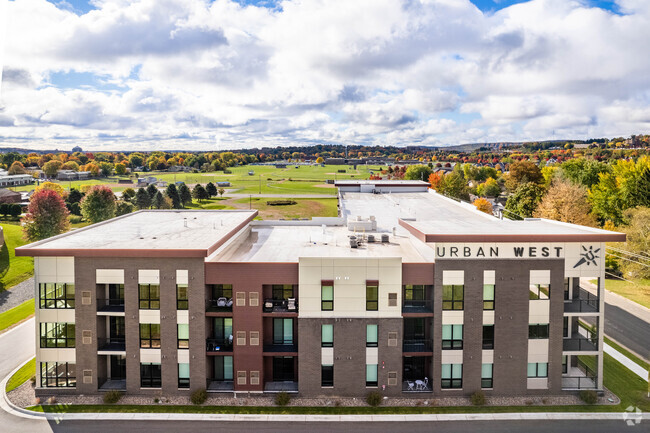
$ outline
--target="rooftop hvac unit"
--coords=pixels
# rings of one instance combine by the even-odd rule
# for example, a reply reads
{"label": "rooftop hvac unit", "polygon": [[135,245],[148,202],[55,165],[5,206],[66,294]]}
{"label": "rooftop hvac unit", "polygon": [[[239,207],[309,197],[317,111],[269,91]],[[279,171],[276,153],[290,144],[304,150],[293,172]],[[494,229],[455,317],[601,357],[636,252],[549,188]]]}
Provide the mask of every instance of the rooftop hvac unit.
{"label": "rooftop hvac unit", "polygon": [[382,234],[381,237],[381,242],[384,243],[388,243],[389,241],[389,235],[387,234]]}
{"label": "rooftop hvac unit", "polygon": [[357,240],[355,239],[350,239],[350,247],[353,248],[357,248],[358,246]]}
{"label": "rooftop hvac unit", "polygon": [[371,234],[369,234],[368,237],[368,243],[374,243],[375,241],[375,236]]}

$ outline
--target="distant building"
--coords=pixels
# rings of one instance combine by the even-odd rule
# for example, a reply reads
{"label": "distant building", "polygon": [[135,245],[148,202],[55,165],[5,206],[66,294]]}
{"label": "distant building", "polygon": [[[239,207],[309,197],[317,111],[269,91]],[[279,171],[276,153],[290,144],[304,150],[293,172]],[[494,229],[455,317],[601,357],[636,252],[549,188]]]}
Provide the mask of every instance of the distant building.
{"label": "distant building", "polygon": [[231,183],[227,181],[223,181],[219,182],[216,182],[216,185],[220,187],[230,187],[231,185]]}
{"label": "distant building", "polygon": [[28,174],[21,175],[0,175],[0,187],[16,186],[32,184],[34,180],[33,176]]}
{"label": "distant building", "polygon": [[9,189],[4,188],[0,188],[0,203],[19,203],[22,201],[21,198],[21,193],[9,190]]}
{"label": "distant building", "polygon": [[275,168],[279,169],[283,169],[287,168],[287,163],[277,163],[273,165],[275,166]]}
{"label": "distant building", "polygon": [[166,170],[169,172],[189,172],[193,169],[190,167],[179,165],[175,165],[170,167]]}

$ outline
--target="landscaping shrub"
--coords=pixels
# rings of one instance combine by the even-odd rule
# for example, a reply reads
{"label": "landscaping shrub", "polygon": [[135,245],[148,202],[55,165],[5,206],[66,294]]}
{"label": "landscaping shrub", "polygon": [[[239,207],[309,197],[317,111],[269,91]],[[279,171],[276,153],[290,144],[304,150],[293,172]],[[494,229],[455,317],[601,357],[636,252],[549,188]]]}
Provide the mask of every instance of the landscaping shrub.
{"label": "landscaping shrub", "polygon": [[297,202],[293,200],[270,200],[266,202],[267,205],[272,206],[277,206],[292,205],[297,204]]}
{"label": "landscaping shrub", "polygon": [[581,390],[579,394],[580,399],[584,402],[588,404],[593,404],[597,403],[598,399],[598,397],[596,391],[592,390]]}
{"label": "landscaping shrub", "polygon": [[191,399],[192,404],[197,405],[202,405],[207,399],[207,391],[204,389],[198,389],[191,394],[190,401]]}
{"label": "landscaping shrub", "polygon": [[381,394],[377,391],[373,391],[373,392],[368,393],[366,397],[366,401],[368,405],[375,407],[379,406],[381,403],[383,398]]}
{"label": "landscaping shrub", "polygon": [[485,405],[486,401],[485,394],[481,391],[476,391],[471,395],[470,400],[471,398],[471,403],[475,406],[481,406]]}
{"label": "landscaping shrub", "polygon": [[116,403],[121,399],[122,393],[119,391],[115,390],[111,390],[111,391],[106,392],[103,399],[104,403],[108,404],[112,404]]}
{"label": "landscaping shrub", "polygon": [[278,406],[287,406],[290,402],[291,398],[289,394],[285,392],[279,392],[275,397],[275,404]]}

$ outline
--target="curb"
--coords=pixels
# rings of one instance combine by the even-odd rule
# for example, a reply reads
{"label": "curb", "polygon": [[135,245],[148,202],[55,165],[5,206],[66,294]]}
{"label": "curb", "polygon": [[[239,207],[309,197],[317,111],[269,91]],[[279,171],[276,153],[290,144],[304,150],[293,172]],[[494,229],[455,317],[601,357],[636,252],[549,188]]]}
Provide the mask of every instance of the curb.
{"label": "curb", "polygon": [[6,386],[9,380],[15,373],[32,359],[30,356],[28,359],[22,362],[3,379],[0,383],[0,409],[12,415],[33,420],[38,419],[48,419],[46,414],[40,415],[37,413],[18,407],[9,400],[6,391]]}

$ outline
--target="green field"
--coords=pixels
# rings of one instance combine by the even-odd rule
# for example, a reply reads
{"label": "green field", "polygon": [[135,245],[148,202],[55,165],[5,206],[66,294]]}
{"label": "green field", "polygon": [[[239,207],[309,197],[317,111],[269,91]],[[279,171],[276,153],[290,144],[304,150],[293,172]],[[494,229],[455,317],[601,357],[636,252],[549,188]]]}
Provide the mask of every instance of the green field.
{"label": "green field", "polygon": [[605,284],[606,289],[612,292],[623,296],[648,308],[650,308],[650,279],[643,279],[631,280],[632,282],[622,280],[606,279]]}
{"label": "green field", "polygon": [[29,317],[34,314],[35,308],[35,302],[33,298],[3,313],[0,313],[0,331],[1,331]]}
{"label": "green field", "polygon": [[261,219],[277,219],[281,218],[286,219],[320,217],[336,217],[338,214],[337,206],[338,202],[337,198],[292,198],[291,200],[296,202],[296,204],[275,206],[266,204],[268,200],[276,200],[272,198],[245,198],[234,201],[245,209],[251,208],[259,210]]}
{"label": "green field", "polygon": [[27,243],[23,238],[22,228],[16,224],[6,224],[0,224],[2,228],[5,242],[0,250],[0,291],[5,290],[29,278],[33,275],[33,257],[15,257],[14,249]]}
{"label": "green field", "polygon": [[6,388],[6,392],[9,392],[18,387],[35,375],[35,358],[33,358],[20,368],[10,379],[7,383]]}

